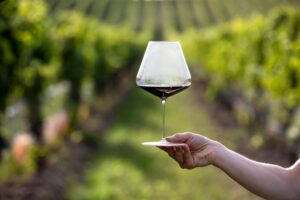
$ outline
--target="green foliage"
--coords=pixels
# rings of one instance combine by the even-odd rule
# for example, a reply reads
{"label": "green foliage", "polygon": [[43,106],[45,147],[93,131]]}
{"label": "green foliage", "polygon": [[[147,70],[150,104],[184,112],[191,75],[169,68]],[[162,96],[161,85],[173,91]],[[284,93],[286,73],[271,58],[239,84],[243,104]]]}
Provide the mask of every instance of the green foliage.
{"label": "green foliage", "polygon": [[37,146],[33,145],[29,150],[27,154],[25,159],[21,162],[15,159],[12,153],[13,152],[11,152],[7,150],[3,152],[3,156],[0,167],[0,183],[1,183],[8,180],[13,181],[20,181],[24,180],[34,173],[36,169],[36,165],[35,160],[38,154],[38,150]]}
{"label": "green foliage", "polygon": [[0,63],[1,69],[0,73],[1,79],[0,88],[2,96],[1,101],[0,110],[3,110],[9,98],[18,98],[23,95],[39,94],[43,86],[43,82],[36,83],[43,74],[44,63],[48,63],[51,57],[51,46],[49,40],[49,36],[46,34],[48,23],[46,16],[47,12],[47,6],[41,1],[25,0],[23,1],[5,1],[0,6],[0,34],[0,38],[1,54]]}
{"label": "green foliage", "polygon": [[237,17],[248,17],[255,13],[259,13],[266,14],[271,9],[276,6],[290,5],[292,6],[299,7],[297,0],[285,0],[287,1],[271,0],[266,1],[254,0],[250,1],[242,0],[238,1],[232,0],[169,0],[162,1],[152,0],[105,0],[99,1],[95,0],[85,1],[78,0],[60,1],[49,1],[51,10],[54,13],[63,10],[77,10],[101,21],[101,22],[119,27],[126,26],[137,32],[145,32],[152,34],[152,38],[161,38],[167,35],[171,32],[183,32],[189,29],[200,29],[229,21]]}
{"label": "green foliage", "polygon": [[71,11],[66,11],[64,12],[60,12],[56,18],[56,26],[54,31],[57,35],[57,40],[60,45],[60,56],[61,64],[60,75],[62,79],[67,79],[73,84],[79,84],[78,87],[85,78],[94,79],[96,87],[103,87],[110,79],[113,75],[125,67],[131,67],[136,58],[140,55],[141,51],[142,37],[138,37],[130,31],[126,29],[119,29],[108,27],[104,25],[100,25],[96,19],[88,18],[77,12]]}
{"label": "green foliage", "polygon": [[[42,102],[45,102],[47,88],[61,82],[67,82],[70,86],[70,94],[65,103],[69,108],[71,120],[76,122],[77,108],[81,102],[81,90],[82,84],[86,81],[92,82],[99,91],[105,87],[105,85],[114,81],[113,77],[124,69],[132,67],[137,57],[141,54],[146,38],[142,36],[138,36],[128,29],[113,28],[102,25],[95,19],[90,18],[77,11],[63,11],[59,12],[54,15],[50,15],[48,11],[48,6],[44,1],[36,0],[13,0],[0,3],[0,115],[3,120],[5,108],[21,99],[25,100],[28,108],[26,119],[29,123],[28,129],[35,135],[38,142],[40,142],[42,134],[42,125],[45,115],[43,115],[44,109]],[[0,132],[0,154],[2,150],[3,130],[1,127]],[[0,124],[5,121],[0,120]],[[7,165],[3,163],[3,168]],[[8,144],[9,140],[4,142]]]}
{"label": "green foliage", "polygon": [[47,6],[43,1],[30,0],[4,1],[0,6],[0,44],[1,48],[0,71],[1,80],[0,87],[3,101],[1,105],[2,111],[7,103],[7,97],[13,100],[26,96],[35,96],[41,93],[49,84],[59,80],[67,80],[79,87],[84,79],[93,76],[95,80],[104,79],[108,81],[110,76],[124,67],[131,65],[136,57],[141,53],[141,39],[128,30],[124,29],[119,29],[102,26],[96,19],[88,18],[78,12],[72,11],[63,11],[54,16],[49,16]]}
{"label": "green foliage", "polygon": [[[259,119],[257,115],[267,115],[266,121],[274,120],[279,122],[283,128],[289,124],[293,112],[299,104],[300,98],[300,41],[299,32],[300,12],[293,8],[279,8],[274,10],[266,17],[259,15],[255,15],[249,20],[244,20],[238,19],[228,24],[215,28],[210,29],[201,33],[195,32],[189,33],[189,36],[184,38],[184,45],[189,51],[191,62],[200,64],[202,76],[206,77],[210,80],[208,93],[209,99],[219,98],[221,94],[225,93],[237,113],[237,116],[241,123],[246,124],[257,123]],[[266,114],[262,110],[269,110]],[[267,128],[269,124],[264,124]]]}

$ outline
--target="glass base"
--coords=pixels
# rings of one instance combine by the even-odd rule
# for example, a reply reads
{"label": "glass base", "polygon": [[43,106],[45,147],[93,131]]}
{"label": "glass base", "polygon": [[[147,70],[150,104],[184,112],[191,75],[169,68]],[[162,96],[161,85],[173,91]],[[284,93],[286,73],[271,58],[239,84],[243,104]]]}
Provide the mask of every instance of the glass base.
{"label": "glass base", "polygon": [[142,144],[146,146],[159,146],[163,147],[164,146],[170,147],[174,146],[172,147],[181,146],[186,146],[186,144],[184,143],[172,143],[167,141],[163,139],[164,140],[159,141],[149,142],[143,142]]}

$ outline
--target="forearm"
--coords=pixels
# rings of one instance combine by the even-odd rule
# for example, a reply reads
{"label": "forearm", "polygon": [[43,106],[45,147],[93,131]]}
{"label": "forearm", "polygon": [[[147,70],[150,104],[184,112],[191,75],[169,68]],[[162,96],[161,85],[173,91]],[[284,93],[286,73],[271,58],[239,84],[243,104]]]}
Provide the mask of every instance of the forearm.
{"label": "forearm", "polygon": [[264,198],[269,199],[297,199],[296,194],[291,185],[291,177],[289,173],[289,170],[275,165],[267,164],[254,161],[247,158],[241,155],[222,146],[222,147],[217,148],[214,158],[213,163],[214,165],[222,170],[237,182],[250,191]]}

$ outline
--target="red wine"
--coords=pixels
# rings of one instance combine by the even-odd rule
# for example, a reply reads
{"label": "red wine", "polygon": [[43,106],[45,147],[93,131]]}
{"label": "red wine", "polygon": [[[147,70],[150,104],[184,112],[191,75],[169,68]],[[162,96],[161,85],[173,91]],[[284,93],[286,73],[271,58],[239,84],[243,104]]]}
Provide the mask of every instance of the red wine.
{"label": "red wine", "polygon": [[156,96],[160,97],[160,98],[164,99],[168,97],[172,96],[188,88],[190,86],[179,86],[167,87],[149,86],[138,86],[145,90]]}

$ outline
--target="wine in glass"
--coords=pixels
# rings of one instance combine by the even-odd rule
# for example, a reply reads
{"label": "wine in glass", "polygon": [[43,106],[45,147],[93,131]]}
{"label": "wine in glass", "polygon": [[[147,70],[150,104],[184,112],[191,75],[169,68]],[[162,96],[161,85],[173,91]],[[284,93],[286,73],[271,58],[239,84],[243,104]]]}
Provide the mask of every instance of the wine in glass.
{"label": "wine in glass", "polygon": [[162,140],[154,142],[145,142],[141,144],[147,145],[154,146],[181,146],[186,144],[170,143],[165,140],[165,104],[167,98],[180,92],[187,88],[191,85],[191,76],[183,53],[179,42],[163,41],[149,41],[145,53],[136,78],[136,82],[138,86],[156,96],[162,99]]}

